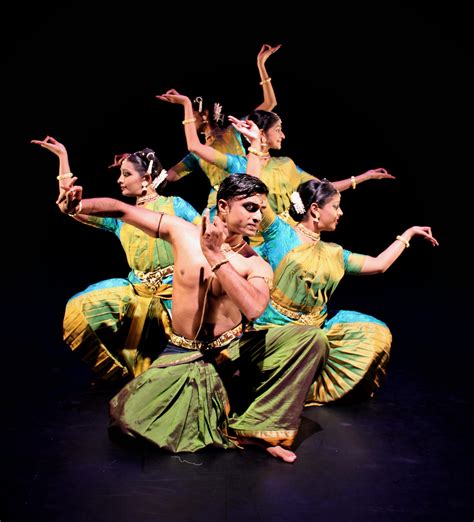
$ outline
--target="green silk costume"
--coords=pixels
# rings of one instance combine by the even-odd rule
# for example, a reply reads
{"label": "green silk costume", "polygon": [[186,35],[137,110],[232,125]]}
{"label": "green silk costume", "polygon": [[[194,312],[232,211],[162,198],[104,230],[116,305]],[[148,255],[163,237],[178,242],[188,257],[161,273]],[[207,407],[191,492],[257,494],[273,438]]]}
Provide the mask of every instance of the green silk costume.
{"label": "green silk costume", "polygon": [[[129,436],[143,438],[161,448],[174,452],[192,452],[211,446],[226,448],[238,448],[238,437],[248,437],[258,439],[269,445],[291,446],[296,436],[307,391],[315,375],[319,374],[325,362],[327,351],[327,340],[324,332],[310,327],[292,324],[286,327],[259,332],[246,332],[218,349],[212,351],[189,349],[170,344],[146,371],[130,382],[110,401],[111,425]],[[233,389],[232,381],[237,369],[239,373],[237,388]]]}

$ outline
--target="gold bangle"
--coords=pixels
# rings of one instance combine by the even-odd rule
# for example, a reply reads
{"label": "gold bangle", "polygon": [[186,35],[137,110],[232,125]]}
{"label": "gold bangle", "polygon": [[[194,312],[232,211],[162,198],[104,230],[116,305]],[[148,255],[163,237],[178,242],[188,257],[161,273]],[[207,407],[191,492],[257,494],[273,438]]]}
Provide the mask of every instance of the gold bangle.
{"label": "gold bangle", "polygon": [[70,171],[69,173],[61,174],[56,177],[56,179],[60,181],[66,179],[72,178],[73,176],[73,175]]}
{"label": "gold bangle", "polygon": [[211,268],[211,272],[215,273],[221,266],[229,262],[229,261],[227,258],[222,260],[214,264]]}
{"label": "gold bangle", "polygon": [[75,210],[69,213],[67,213],[69,216],[74,217],[82,212],[82,202],[81,200],[75,209]]}
{"label": "gold bangle", "polygon": [[248,152],[263,158],[265,158],[269,157],[269,153],[266,153],[259,151],[252,147],[248,147]]}
{"label": "gold bangle", "polygon": [[182,124],[184,125],[188,124],[193,123],[197,120],[196,119],[195,117],[191,118],[182,120]]}
{"label": "gold bangle", "polygon": [[408,248],[409,248],[410,245],[409,240],[399,235],[397,235],[396,238],[396,240],[398,240],[405,244],[405,247]]}
{"label": "gold bangle", "polygon": [[355,176],[351,176],[350,181],[351,179],[351,184],[353,189],[356,189],[356,185],[357,185]]}
{"label": "gold bangle", "polygon": [[270,82],[272,80],[271,77],[269,77],[265,79],[260,82],[260,85],[264,85],[266,83]]}

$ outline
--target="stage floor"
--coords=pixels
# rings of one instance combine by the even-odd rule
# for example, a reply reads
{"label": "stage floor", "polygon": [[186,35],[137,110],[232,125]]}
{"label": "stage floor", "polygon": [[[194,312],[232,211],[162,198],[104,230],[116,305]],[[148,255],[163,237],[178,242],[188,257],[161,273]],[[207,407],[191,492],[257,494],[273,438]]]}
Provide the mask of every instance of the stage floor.
{"label": "stage floor", "polygon": [[[3,432],[5,438],[2,492],[5,496],[0,521],[96,522],[201,521],[375,521],[471,521],[473,517],[472,417],[469,349],[461,346],[458,353],[453,348],[460,340],[433,328],[418,329],[416,336],[407,323],[398,321],[387,378],[379,396],[367,401],[306,409],[296,450],[299,459],[293,464],[286,464],[270,457],[258,449],[232,450],[209,450],[194,454],[169,454],[141,444],[125,445],[108,437],[108,401],[116,392],[113,386],[92,382],[90,372],[72,356],[65,356],[59,365],[39,373],[31,366],[10,382],[5,401]],[[418,316],[420,324],[427,324],[428,318]]]}

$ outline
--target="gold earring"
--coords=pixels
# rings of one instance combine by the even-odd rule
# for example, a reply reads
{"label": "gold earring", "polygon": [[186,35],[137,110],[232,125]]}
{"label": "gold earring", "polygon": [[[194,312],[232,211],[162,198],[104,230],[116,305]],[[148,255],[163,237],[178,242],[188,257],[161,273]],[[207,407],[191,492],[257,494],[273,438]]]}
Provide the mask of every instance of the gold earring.
{"label": "gold earring", "polygon": [[319,223],[320,218],[320,214],[321,213],[317,212],[316,211],[314,221],[317,223]]}
{"label": "gold earring", "polygon": [[145,195],[147,191],[148,182],[144,180],[143,182],[142,180],[142,195]]}

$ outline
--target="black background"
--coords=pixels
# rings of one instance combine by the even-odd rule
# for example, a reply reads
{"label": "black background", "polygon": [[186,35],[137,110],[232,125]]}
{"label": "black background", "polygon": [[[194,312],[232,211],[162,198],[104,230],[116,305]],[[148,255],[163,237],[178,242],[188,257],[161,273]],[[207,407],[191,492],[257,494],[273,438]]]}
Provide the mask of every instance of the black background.
{"label": "black background", "polygon": [[[120,244],[114,236],[87,228],[60,214],[54,203],[57,190],[57,157],[28,142],[50,134],[68,146],[72,171],[78,176],[87,196],[120,196],[114,171],[106,169],[115,153],[153,147],[167,168],[186,154],[182,125],[182,109],[156,100],[154,96],[172,87],[192,97],[199,95],[220,99],[226,114],[244,115],[262,101],[255,56],[263,43],[283,46],[267,63],[287,137],[280,154],[291,156],[304,170],[335,181],[379,166],[388,169],[398,179],[369,182],[343,193],[342,206],[345,213],[335,234],[325,237],[359,253],[377,254],[410,225],[430,225],[441,246],[435,249],[417,238],[387,274],[366,278],[345,278],[332,300],[332,305],[371,313],[386,321],[394,331],[408,320],[414,332],[439,330],[441,335],[451,335],[454,322],[463,320],[462,301],[472,287],[469,268],[471,179],[472,64],[466,12],[454,3],[438,8],[427,2],[388,2],[314,4],[290,2],[284,10],[276,10],[269,4],[236,4],[217,5],[197,3],[187,11],[182,4],[156,4],[152,9],[137,1],[123,9],[82,2],[75,6],[14,4],[2,27],[4,144],[3,163],[4,284],[6,315],[4,346],[10,368],[27,366],[34,370],[68,361],[70,355],[61,342],[61,320],[66,300],[74,293],[101,279],[124,276],[128,270]],[[202,211],[208,187],[206,177],[190,177],[176,186],[176,191]]]}

